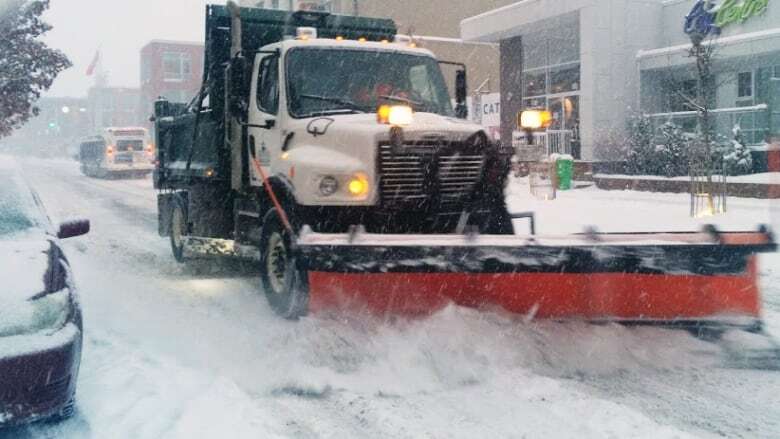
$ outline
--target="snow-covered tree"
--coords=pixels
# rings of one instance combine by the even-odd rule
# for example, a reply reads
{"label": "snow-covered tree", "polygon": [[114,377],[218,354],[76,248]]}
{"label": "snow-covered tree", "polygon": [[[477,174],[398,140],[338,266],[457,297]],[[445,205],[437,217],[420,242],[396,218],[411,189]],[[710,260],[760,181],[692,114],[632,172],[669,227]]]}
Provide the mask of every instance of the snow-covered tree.
{"label": "snow-covered tree", "polygon": [[662,175],[669,177],[688,175],[688,155],[690,147],[690,140],[680,127],[670,122],[667,122],[658,128],[654,141],[655,145],[653,160],[651,167],[653,174]]}
{"label": "snow-covered tree", "polygon": [[626,143],[626,149],[625,154],[627,161],[627,171],[631,174],[646,174],[654,158],[653,130],[652,124],[649,118],[643,115],[633,115],[628,122],[628,128],[629,136]]}
{"label": "snow-covered tree", "polygon": [[749,149],[745,144],[744,138],[740,125],[735,125],[733,129],[733,137],[729,142],[725,142],[721,147],[720,151],[722,155],[724,171],[729,175],[737,175],[749,173],[752,169],[753,165],[751,153]]}
{"label": "snow-covered tree", "polygon": [[50,25],[41,20],[41,15],[49,6],[49,0],[9,0],[0,6],[0,73],[0,137],[8,136],[11,132],[39,113],[39,109],[34,105],[42,93],[50,88],[57,75],[62,71],[70,67],[71,63],[65,54],[46,45],[40,37],[51,29]]}

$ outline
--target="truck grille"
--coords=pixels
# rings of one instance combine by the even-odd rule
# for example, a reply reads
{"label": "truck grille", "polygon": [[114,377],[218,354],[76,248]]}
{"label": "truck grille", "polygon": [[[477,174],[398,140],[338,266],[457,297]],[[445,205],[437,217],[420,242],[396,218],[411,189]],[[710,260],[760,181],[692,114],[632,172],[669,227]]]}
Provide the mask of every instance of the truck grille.
{"label": "truck grille", "polygon": [[383,204],[387,207],[456,207],[463,204],[472,192],[481,175],[484,163],[484,156],[478,151],[465,151],[456,144],[415,142],[406,144],[396,152],[390,144],[382,143],[379,147],[379,162],[380,186]]}

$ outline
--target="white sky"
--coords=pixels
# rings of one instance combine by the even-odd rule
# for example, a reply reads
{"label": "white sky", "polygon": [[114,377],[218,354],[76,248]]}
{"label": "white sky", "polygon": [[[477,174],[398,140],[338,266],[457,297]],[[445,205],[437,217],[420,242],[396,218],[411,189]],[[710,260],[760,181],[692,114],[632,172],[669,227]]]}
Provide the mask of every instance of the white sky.
{"label": "white sky", "polygon": [[55,27],[46,37],[48,44],[65,52],[74,64],[72,68],[60,74],[47,96],[64,96],[81,97],[86,95],[87,89],[94,83],[94,77],[87,77],[85,73],[97,49],[101,48],[103,67],[109,74],[109,85],[138,87],[140,72],[140,49],[150,40],[161,39],[203,42],[204,34],[204,13],[206,4],[224,3],[224,0],[51,0],[50,10],[46,14],[44,19]]}

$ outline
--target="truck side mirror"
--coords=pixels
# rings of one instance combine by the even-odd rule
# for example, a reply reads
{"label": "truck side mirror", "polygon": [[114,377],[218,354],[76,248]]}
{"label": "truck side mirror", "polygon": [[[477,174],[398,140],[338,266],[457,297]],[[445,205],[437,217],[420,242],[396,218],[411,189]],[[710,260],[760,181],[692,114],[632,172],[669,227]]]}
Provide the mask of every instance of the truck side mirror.
{"label": "truck side mirror", "polygon": [[246,59],[240,55],[231,59],[228,71],[228,77],[229,81],[228,90],[229,106],[231,114],[236,118],[243,118],[246,106],[244,103],[248,95],[245,91],[247,64]]}
{"label": "truck side mirror", "polygon": [[457,70],[455,83],[456,105],[455,111],[458,118],[464,119],[468,117],[467,98],[468,91],[467,86],[467,74],[465,69]]}
{"label": "truck side mirror", "polygon": [[154,104],[154,114],[150,120],[153,121],[157,119],[166,117],[171,116],[172,112],[170,108],[170,102],[166,99],[159,97]]}

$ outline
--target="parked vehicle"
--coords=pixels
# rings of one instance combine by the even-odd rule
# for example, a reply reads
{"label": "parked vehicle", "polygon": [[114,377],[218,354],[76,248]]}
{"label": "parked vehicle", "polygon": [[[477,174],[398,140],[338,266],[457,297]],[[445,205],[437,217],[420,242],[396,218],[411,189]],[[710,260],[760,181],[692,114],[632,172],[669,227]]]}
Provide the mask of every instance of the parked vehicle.
{"label": "parked vehicle", "polygon": [[81,355],[82,339],[82,318],[71,268],[58,240],[83,235],[89,231],[90,223],[86,220],[66,222],[54,228],[45,213],[39,199],[22,178],[11,160],[0,158],[0,261],[0,277],[3,281],[0,296],[0,428],[52,417],[59,418],[72,414]]}
{"label": "parked vehicle", "polygon": [[99,135],[85,139],[80,145],[79,152],[79,158],[82,173],[88,176],[103,178],[111,176],[142,176],[149,175],[154,169],[154,147],[149,138],[147,129],[140,127],[124,127],[120,128],[107,128]]}

